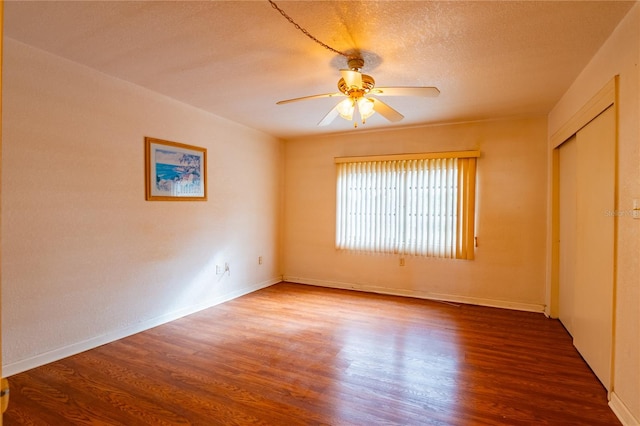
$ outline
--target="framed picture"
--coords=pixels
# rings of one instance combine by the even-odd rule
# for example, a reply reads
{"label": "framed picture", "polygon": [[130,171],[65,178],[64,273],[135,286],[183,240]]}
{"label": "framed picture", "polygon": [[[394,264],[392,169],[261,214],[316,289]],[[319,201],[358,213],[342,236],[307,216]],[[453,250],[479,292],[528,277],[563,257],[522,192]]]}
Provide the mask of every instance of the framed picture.
{"label": "framed picture", "polygon": [[159,201],[207,201],[206,163],[206,149],[180,143],[145,137],[145,152],[146,200]]}

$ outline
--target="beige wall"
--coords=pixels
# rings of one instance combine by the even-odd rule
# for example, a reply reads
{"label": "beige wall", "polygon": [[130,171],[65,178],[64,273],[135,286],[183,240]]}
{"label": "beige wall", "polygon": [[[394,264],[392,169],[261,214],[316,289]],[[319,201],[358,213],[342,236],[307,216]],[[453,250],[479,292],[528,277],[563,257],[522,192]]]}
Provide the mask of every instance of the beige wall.
{"label": "beige wall", "polygon": [[640,197],[640,75],[638,68],[640,57],[640,4],[636,4],[571,86],[549,115],[549,135],[551,136],[616,75],[619,75],[619,115],[618,164],[617,220],[616,267],[616,317],[612,409],[628,424],[640,424],[640,220],[631,218],[632,199]]}
{"label": "beige wall", "polygon": [[[276,139],[11,40],[5,40],[3,109],[2,236],[4,372],[6,376],[161,323],[280,280],[278,243],[281,199],[282,143]],[[147,202],[144,198],[144,140],[145,135],[205,147],[208,151],[208,202]],[[230,274],[216,275],[215,265],[229,262]],[[264,263],[258,266],[258,255],[263,257]]]}
{"label": "beige wall", "polygon": [[[337,135],[287,141],[285,145],[285,221],[283,242],[285,279],[304,283],[475,303],[539,311],[543,310],[545,270],[546,150],[546,119],[541,117],[425,127],[391,131],[368,132],[360,130]],[[334,157],[344,156],[463,150],[479,149],[482,153],[478,163],[477,232],[479,246],[474,261],[448,260],[406,257],[406,266],[399,266],[399,257],[394,255],[368,255],[339,252],[334,248],[335,222],[335,172]]]}

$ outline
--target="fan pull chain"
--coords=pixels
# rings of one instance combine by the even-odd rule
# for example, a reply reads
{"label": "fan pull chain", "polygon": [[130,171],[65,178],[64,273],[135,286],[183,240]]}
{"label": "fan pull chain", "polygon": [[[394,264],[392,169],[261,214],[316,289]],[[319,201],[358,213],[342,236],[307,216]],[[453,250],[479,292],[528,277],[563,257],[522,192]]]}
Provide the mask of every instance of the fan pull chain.
{"label": "fan pull chain", "polygon": [[351,56],[343,52],[337,50],[319,40],[308,32],[309,31],[302,27],[298,24],[283,10],[272,0],[268,0],[272,7],[275,9],[297,29],[318,44],[331,51],[335,53],[345,57],[350,58]]}

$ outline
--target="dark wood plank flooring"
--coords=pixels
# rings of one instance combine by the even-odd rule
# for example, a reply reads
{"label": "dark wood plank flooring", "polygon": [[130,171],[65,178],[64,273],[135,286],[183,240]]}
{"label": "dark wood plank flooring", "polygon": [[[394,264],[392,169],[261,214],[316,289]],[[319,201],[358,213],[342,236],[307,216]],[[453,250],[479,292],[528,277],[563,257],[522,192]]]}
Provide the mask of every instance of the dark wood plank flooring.
{"label": "dark wood plank flooring", "polygon": [[122,340],[11,377],[11,403],[4,417],[4,425],[426,425],[620,425],[608,406],[604,389],[573,347],[570,338],[560,323],[538,314],[329,289],[282,283]]}

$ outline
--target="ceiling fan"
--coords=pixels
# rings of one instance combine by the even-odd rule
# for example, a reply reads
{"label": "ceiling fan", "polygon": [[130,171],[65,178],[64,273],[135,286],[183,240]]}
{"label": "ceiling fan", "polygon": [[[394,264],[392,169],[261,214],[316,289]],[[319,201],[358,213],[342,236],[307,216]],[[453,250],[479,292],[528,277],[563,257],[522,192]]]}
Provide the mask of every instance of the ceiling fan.
{"label": "ceiling fan", "polygon": [[[306,100],[329,97],[346,97],[327,113],[317,126],[325,126],[329,124],[338,116],[351,121],[356,113],[360,116],[360,121],[364,124],[367,119],[377,112],[386,119],[392,122],[397,122],[403,119],[403,115],[382,101],[377,97],[392,96],[409,96],[432,97],[438,96],[440,92],[436,87],[375,87],[375,81],[371,76],[361,73],[364,63],[363,58],[352,57],[348,59],[348,69],[340,69],[342,77],[337,85],[340,92],[314,95],[279,101],[278,105]],[[357,121],[354,121],[354,127],[357,127]]]}

